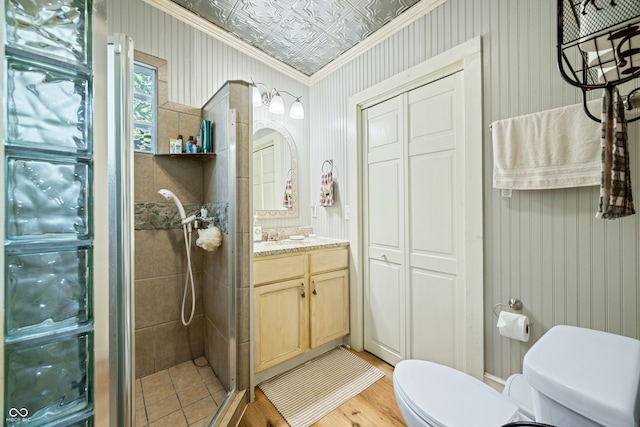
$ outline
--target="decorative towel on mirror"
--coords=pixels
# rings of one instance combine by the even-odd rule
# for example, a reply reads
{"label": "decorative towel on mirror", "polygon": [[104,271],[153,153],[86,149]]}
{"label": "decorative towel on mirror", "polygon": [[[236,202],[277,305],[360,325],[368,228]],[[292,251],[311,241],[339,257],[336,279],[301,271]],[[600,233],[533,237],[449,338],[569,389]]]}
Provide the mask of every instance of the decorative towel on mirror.
{"label": "decorative towel on mirror", "polygon": [[333,183],[332,172],[322,173],[321,184],[320,200],[319,202],[320,206],[328,207],[333,206],[334,201],[333,190]]}
{"label": "decorative towel on mirror", "polygon": [[[493,187],[501,189],[526,190],[596,186],[600,184],[601,163],[600,158],[600,126],[584,113],[582,103],[568,106],[492,122],[492,134],[494,165],[493,174]],[[596,100],[588,103],[590,111],[598,111],[600,102]]]}
{"label": "decorative towel on mirror", "polygon": [[284,196],[283,203],[283,207],[288,208],[292,208],[292,185],[291,180],[287,180],[285,186]]}
{"label": "decorative towel on mirror", "polygon": [[599,203],[596,218],[615,219],[635,214],[632,194],[629,164],[629,156],[627,148],[627,125],[624,115],[624,107],[623,100],[615,86],[611,90],[607,88],[603,89],[601,127],[601,155],[602,165]]}

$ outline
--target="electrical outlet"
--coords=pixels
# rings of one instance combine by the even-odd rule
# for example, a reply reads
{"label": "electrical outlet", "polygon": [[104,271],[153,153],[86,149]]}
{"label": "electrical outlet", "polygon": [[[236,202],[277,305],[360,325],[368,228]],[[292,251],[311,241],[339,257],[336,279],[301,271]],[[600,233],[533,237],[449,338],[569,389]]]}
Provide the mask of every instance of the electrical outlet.
{"label": "electrical outlet", "polygon": [[312,213],[312,218],[316,218],[317,216],[317,207],[316,205],[312,205],[311,207]]}
{"label": "electrical outlet", "polygon": [[345,220],[350,220],[350,205],[345,205]]}

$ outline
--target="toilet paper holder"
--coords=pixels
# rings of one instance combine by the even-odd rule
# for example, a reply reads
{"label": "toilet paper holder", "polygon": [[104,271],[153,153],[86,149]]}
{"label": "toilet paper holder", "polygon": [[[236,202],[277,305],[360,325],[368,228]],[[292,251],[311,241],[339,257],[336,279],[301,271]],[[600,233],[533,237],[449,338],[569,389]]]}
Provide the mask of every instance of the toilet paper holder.
{"label": "toilet paper holder", "polygon": [[519,312],[523,310],[523,305],[521,301],[519,299],[515,298],[510,298],[507,304],[502,303],[498,303],[493,306],[493,312],[496,317],[499,317],[499,313],[496,312],[496,308],[504,307],[508,306],[511,312],[512,311]]}

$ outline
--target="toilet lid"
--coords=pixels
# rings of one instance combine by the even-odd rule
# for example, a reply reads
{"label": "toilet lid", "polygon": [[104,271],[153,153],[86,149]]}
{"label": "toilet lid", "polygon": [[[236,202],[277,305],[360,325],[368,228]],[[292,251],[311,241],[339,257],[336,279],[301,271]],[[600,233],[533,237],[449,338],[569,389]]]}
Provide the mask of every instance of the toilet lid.
{"label": "toilet lid", "polygon": [[489,386],[462,372],[445,366],[426,361],[414,360],[407,360],[400,362],[395,368],[393,376],[395,390],[411,410],[431,425],[453,427],[495,427],[519,419],[518,408],[505,397]]}

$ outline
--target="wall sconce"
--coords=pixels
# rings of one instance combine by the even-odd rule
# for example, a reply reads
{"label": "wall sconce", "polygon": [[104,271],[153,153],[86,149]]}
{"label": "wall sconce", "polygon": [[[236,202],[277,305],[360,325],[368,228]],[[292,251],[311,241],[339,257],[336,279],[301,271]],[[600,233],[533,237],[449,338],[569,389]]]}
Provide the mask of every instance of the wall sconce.
{"label": "wall sconce", "polygon": [[[583,96],[583,106],[587,115],[598,123],[601,121],[587,110],[586,92],[593,89],[616,86],[640,77],[640,1],[610,0],[557,0],[558,15],[557,32],[557,62],[560,73],[567,82],[581,89]],[[637,88],[626,97],[626,107],[629,109],[640,106],[640,97],[635,93]],[[630,122],[640,119],[639,116],[626,121]]]}
{"label": "wall sconce", "polygon": [[[296,99],[291,106],[289,114],[292,119],[304,119],[304,109],[300,100],[301,96],[296,96],[284,90],[270,89],[265,84],[251,80],[253,87],[253,104],[256,108],[262,105],[269,107],[269,112],[276,114],[284,114],[285,108],[281,93],[287,94]],[[257,85],[264,87],[265,91],[261,92]]]}

